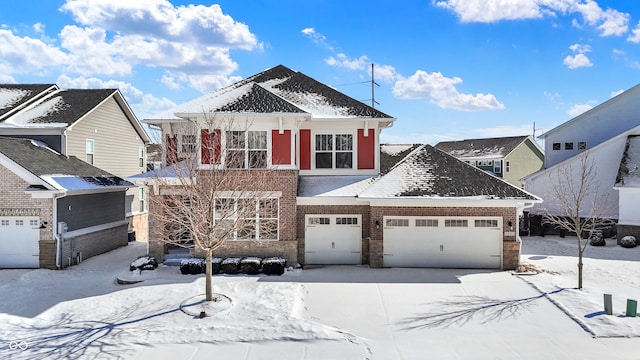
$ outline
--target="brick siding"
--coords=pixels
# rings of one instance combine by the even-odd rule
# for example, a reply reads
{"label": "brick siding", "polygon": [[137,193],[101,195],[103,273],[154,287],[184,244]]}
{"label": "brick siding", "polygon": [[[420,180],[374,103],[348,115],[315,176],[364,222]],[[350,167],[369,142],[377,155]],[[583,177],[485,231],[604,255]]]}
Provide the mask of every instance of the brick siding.
{"label": "brick siding", "polygon": [[128,244],[128,225],[124,224],[119,226],[78,236],[70,238],[65,238],[63,244],[63,249],[61,258],[63,267],[69,266],[69,259],[73,250],[81,252],[82,256],[82,260],[110,251]]}

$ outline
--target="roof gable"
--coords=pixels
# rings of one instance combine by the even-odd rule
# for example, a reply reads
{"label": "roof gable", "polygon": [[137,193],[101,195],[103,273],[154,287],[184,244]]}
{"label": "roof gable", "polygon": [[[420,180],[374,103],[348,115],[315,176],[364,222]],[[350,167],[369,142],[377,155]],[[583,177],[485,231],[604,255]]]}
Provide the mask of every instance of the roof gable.
{"label": "roof gable", "polygon": [[455,141],[441,142],[435,145],[436,148],[449,154],[457,158],[504,158],[527,139],[529,136],[517,136],[513,137],[488,138],[480,139],[468,139],[460,141]]}
{"label": "roof gable", "polygon": [[388,115],[383,113],[374,108],[352,98],[299,72],[294,71],[281,65],[272,68],[228,86],[195,99],[147,119],[149,123],[155,120],[171,120],[195,114],[222,112],[288,113],[300,114],[307,113],[316,118],[362,118],[394,119]]}

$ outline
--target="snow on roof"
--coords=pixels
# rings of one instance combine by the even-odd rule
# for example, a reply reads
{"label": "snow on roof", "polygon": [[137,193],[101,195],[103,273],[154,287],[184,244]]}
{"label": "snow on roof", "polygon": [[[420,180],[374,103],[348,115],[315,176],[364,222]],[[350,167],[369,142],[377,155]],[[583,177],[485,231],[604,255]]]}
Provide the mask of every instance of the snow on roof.
{"label": "snow on roof", "polygon": [[14,125],[26,125],[31,123],[40,118],[45,117],[64,110],[71,106],[65,102],[61,96],[54,96],[46,100],[7,119],[0,125],[4,127]]}
{"label": "snow on roof", "polygon": [[410,149],[416,145],[414,144],[381,144],[380,147],[380,151],[385,154],[393,156],[396,156],[403,152],[404,152]]}
{"label": "snow on roof", "polygon": [[48,183],[61,190],[73,191],[86,190],[93,190],[111,188],[125,188],[134,186],[133,184],[122,179],[115,177],[102,176],[100,177],[82,177],[70,175],[45,175],[40,177]]}
{"label": "snow on roof", "polygon": [[31,93],[30,91],[22,89],[14,89],[0,88],[0,109],[4,109],[9,108],[13,106],[23,98]]}
{"label": "snow on roof", "polygon": [[291,113],[308,113],[317,118],[357,118],[361,117],[389,119],[393,118],[377,110],[303,74],[279,65],[219,90],[202,96],[169,110],[148,118],[147,123],[156,120],[178,120],[181,114],[196,114],[218,112]]}
{"label": "snow on roof", "polygon": [[632,135],[627,138],[627,145],[621,161],[616,181],[616,186],[621,187],[640,187],[640,136]]}
{"label": "snow on roof", "polygon": [[527,136],[518,136],[514,137],[489,138],[479,139],[469,139],[458,141],[453,141],[441,142],[435,145],[435,147],[457,158],[468,158],[483,159],[500,158],[504,157],[510,153],[520,144],[526,140]]}
{"label": "snow on roof", "polygon": [[314,196],[327,197],[354,197],[360,192],[364,190],[376,178],[369,176],[301,176],[299,181],[298,196],[303,197],[310,197]]}

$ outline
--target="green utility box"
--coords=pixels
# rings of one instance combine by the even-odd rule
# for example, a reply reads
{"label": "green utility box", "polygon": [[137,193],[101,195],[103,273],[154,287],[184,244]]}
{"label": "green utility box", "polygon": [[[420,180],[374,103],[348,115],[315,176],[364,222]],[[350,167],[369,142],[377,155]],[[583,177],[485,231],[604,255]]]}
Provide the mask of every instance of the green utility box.
{"label": "green utility box", "polygon": [[636,317],[637,315],[637,301],[635,300],[629,299],[627,300],[626,315],[628,317]]}

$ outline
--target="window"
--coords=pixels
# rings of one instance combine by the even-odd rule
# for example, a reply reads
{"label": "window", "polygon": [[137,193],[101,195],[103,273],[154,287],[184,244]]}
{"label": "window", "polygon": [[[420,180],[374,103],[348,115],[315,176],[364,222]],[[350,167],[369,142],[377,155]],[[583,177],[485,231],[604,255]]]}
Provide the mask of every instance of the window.
{"label": "window", "polygon": [[266,168],[267,164],[267,131],[226,131],[226,145],[227,153],[226,166],[229,168],[237,168],[241,169],[248,168]]}
{"label": "window", "polygon": [[356,217],[341,217],[336,219],[336,224],[345,225],[357,225],[358,223],[358,218]]}
{"label": "window", "polygon": [[86,162],[90,164],[94,164],[94,140],[88,139],[86,139],[85,149],[86,155]]}
{"label": "window", "polygon": [[475,220],[475,227],[488,227],[493,228],[498,227],[498,220],[490,220],[483,219],[479,220]]}
{"label": "window", "polygon": [[353,135],[349,134],[317,134],[315,140],[315,150],[316,168],[325,168],[329,169],[336,168],[353,168]]}
{"label": "window", "polygon": [[29,225],[33,227],[37,227],[38,225],[38,220],[30,220],[29,223]]}
{"label": "window", "polygon": [[502,173],[502,162],[501,160],[498,160],[494,161],[494,167],[493,172],[497,174]]}
{"label": "window", "polygon": [[438,227],[438,220],[436,219],[416,219],[415,222],[415,226],[418,227]]}
{"label": "window", "polygon": [[468,220],[454,219],[445,219],[445,227],[468,227]]}
{"label": "window", "polygon": [[387,219],[386,222],[386,226],[391,227],[408,227],[409,225],[409,220],[407,219]]}
{"label": "window", "polygon": [[183,134],[179,136],[179,144],[178,146],[181,156],[185,156],[194,154],[197,149],[197,139],[196,135],[187,135]]}
{"label": "window", "polygon": [[330,219],[327,217],[310,217],[308,220],[308,224],[311,225],[329,225],[330,223]]}
{"label": "window", "polygon": [[574,149],[574,145],[573,142],[565,142],[564,146],[565,150],[572,150]]}
{"label": "window", "polygon": [[0,226],[9,226],[10,223],[9,220],[0,220]]}
{"label": "window", "polygon": [[510,161],[505,161],[505,172],[507,172],[507,174],[510,170]]}
{"label": "window", "polygon": [[15,220],[15,225],[18,226],[23,226],[24,224],[24,220]]}
{"label": "window", "polygon": [[561,144],[560,142],[556,142],[552,144],[552,150],[557,151],[561,150]]}
{"label": "window", "polygon": [[577,143],[577,146],[578,150],[586,150],[587,146],[587,143],[585,141],[581,141]]}
{"label": "window", "polygon": [[216,198],[214,217],[214,222],[221,222],[228,225],[220,227],[220,231],[232,230],[231,240],[278,240],[279,206],[278,198],[257,199],[255,198]]}
{"label": "window", "polygon": [[145,211],[145,195],[144,188],[140,187],[139,190],[139,211],[141,211],[141,212]]}
{"label": "window", "polygon": [[140,146],[138,149],[138,156],[139,160],[138,165],[140,167],[144,167],[145,165],[145,163],[144,147]]}

